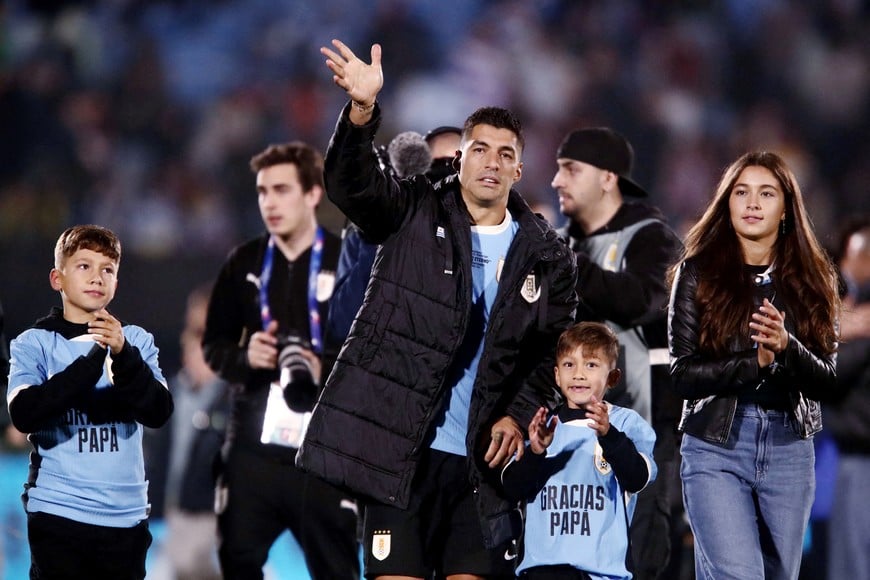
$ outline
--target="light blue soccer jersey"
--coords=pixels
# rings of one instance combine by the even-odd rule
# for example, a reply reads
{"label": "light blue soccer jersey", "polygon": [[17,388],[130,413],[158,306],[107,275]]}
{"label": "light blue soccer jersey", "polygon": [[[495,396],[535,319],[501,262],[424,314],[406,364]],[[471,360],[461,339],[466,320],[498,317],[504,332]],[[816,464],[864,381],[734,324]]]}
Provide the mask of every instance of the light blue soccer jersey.
{"label": "light blue soccer jersey", "polygon": [[[26,511],[47,513],[89,524],[114,527],[131,527],[147,517],[149,508],[142,447],[143,426],[135,422],[92,423],[83,411],[70,409],[51,425],[28,435],[32,444],[30,485],[26,492]],[[92,336],[85,334],[69,338],[56,331],[43,328],[30,328],[12,341],[7,403],[12,401],[23,388],[38,388],[55,374],[61,372],[78,357],[87,355],[94,344]],[[158,365],[158,352],[151,334],[138,326],[128,325],[123,328],[125,341],[137,348],[156,379],[165,386],[166,382]],[[96,385],[97,389],[114,388],[110,352],[106,358],[102,375]]]}
{"label": "light blue soccer jersey", "polygon": [[[626,567],[629,527],[637,497],[622,490],[598,443],[596,431],[588,426],[588,419],[558,423],[553,440],[546,453],[546,463],[555,469],[544,486],[526,506],[523,556],[516,573],[532,567],[568,564],[586,572],[594,579],[626,579],[632,577]],[[655,433],[649,424],[634,410],[610,405],[610,424],[626,435],[650,466],[650,482],[656,477],[656,467],[652,459]]]}
{"label": "light blue soccer jersey", "polygon": [[472,306],[469,327],[458,354],[457,363],[461,369],[461,374],[451,390],[447,409],[442,423],[436,427],[435,437],[430,447],[434,449],[462,456],[466,455],[466,438],[471,397],[483,346],[491,309],[497,293],[501,269],[510,246],[519,226],[512,218],[510,212],[506,211],[506,216],[501,224],[494,226],[472,226],[472,267],[473,287]]}

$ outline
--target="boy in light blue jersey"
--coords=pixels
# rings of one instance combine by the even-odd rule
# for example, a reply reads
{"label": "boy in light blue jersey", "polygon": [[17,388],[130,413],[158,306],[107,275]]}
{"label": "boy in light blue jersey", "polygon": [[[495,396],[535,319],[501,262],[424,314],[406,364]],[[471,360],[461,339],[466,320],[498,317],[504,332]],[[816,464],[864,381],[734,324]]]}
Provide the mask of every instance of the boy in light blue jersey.
{"label": "boy in light blue jersey", "polygon": [[150,333],[137,326],[123,324],[106,310],[115,294],[122,246],[113,232],[100,226],[82,225],[67,229],[57,240],[50,286],[61,294],[63,309],[56,308],[12,341],[7,401],[13,426],[27,434],[33,448],[23,501],[28,518],[28,537],[31,553],[30,578],[142,579],[145,575],[145,556],[152,539],[146,522],[149,510],[142,449],[143,426],[160,427],[172,414],[173,402],[158,364],[158,350]]}
{"label": "boy in light blue jersey", "polygon": [[651,426],[636,412],[603,401],[604,391],[618,383],[621,372],[615,367],[619,348],[617,336],[602,323],[582,322],[565,331],[557,344],[555,377],[565,401],[551,418],[542,406],[530,422],[528,451],[521,459],[510,462],[501,475],[506,494],[525,503],[526,518],[522,556],[517,571],[519,577],[534,580],[631,579],[628,532],[637,493],[656,478],[656,466],[652,458],[655,434]]}

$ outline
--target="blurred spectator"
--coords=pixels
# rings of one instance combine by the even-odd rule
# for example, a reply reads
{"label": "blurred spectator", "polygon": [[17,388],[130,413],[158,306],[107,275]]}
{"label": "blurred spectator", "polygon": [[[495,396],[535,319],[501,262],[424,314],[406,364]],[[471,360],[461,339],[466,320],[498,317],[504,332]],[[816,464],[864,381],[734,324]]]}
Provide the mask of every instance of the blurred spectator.
{"label": "blurred spectator", "polygon": [[[0,577],[15,577],[16,556],[28,550],[25,536],[22,532],[27,524],[18,499],[21,487],[19,478],[2,478],[4,469],[9,474],[21,472],[27,466],[27,442],[26,435],[17,430],[11,423],[5,398],[0,407],[0,493],[0,548]],[[0,303],[0,382],[5,393],[9,369],[9,352],[4,330],[4,313]],[[17,557],[18,574],[27,575],[27,566],[23,566],[22,558]]]}
{"label": "blurred spectator", "polygon": [[[5,399],[0,407],[0,451],[8,450],[19,451],[23,451],[26,447],[27,442],[25,434],[15,429],[11,422],[8,411],[8,406]],[[7,385],[9,370],[9,352],[8,345],[4,330],[4,314],[2,304],[0,304],[0,382],[5,393]]]}
{"label": "blurred spectator", "polygon": [[437,181],[456,172],[453,164],[456,154],[460,147],[462,129],[454,126],[439,126],[429,131],[425,136],[425,140],[429,148],[432,161],[425,173],[428,179],[433,182]]}
{"label": "blurred spectator", "polygon": [[[433,126],[483,104],[507,105],[525,117],[529,149],[523,187],[532,199],[548,186],[547,156],[569,124],[610,125],[624,134],[643,151],[638,178],[662,192],[662,207],[672,223],[694,220],[721,166],[747,148],[790,149],[812,158],[814,180],[847,201],[868,207],[860,188],[845,185],[865,183],[869,158],[867,101],[870,85],[866,36],[869,15],[862,3],[752,3],[727,2],[718,6],[594,1],[581,3],[472,0],[459,6],[379,0],[367,8],[341,0],[309,4],[227,0],[206,6],[202,3],[67,3],[51,11],[30,2],[5,6],[0,24],[7,31],[0,85],[0,152],[6,162],[0,170],[0,203],[4,216],[32,214],[33,220],[0,219],[0,239],[7,239],[27,222],[29,236],[49,235],[67,221],[87,219],[97,195],[115,201],[110,219],[98,220],[128,236],[132,227],[162,243],[130,244],[130,251],[171,255],[175,249],[221,255],[234,243],[257,232],[259,222],[242,198],[232,202],[224,192],[243,191],[244,175],[232,175],[253,146],[293,135],[325,146],[338,102],[326,75],[316,73],[320,55],[310,48],[337,31],[354,30],[354,42],[402,46],[385,65],[400,82],[381,98],[395,101],[399,124]],[[193,215],[221,223],[227,215],[244,218],[219,250],[211,243],[191,244],[189,235],[168,234]],[[164,175],[180,172],[197,178],[205,173],[214,176],[203,199],[230,206],[228,213],[163,192]],[[836,204],[834,195],[819,195],[810,205],[821,234],[829,233],[851,204]],[[155,215],[144,225],[142,203]],[[167,163],[197,168],[163,170]],[[743,126],[755,137],[740,138]],[[48,215],[29,208],[52,208]],[[511,82],[517,74],[530,82]]]}
{"label": "blurred spectator", "polygon": [[[42,248],[59,230],[73,222],[101,222],[127,239],[130,259],[222,258],[233,245],[260,232],[261,221],[248,197],[247,154],[261,143],[300,138],[324,150],[343,98],[321,70],[321,57],[315,48],[326,38],[342,36],[351,44],[399,46],[383,64],[396,81],[382,97],[397,114],[392,128],[424,130],[450,122],[481,105],[505,105],[523,117],[527,144],[522,189],[529,202],[555,221],[549,188],[551,155],[566,129],[576,124],[613,126],[638,148],[638,180],[646,184],[677,231],[686,231],[698,216],[724,165],[748,148],[782,151],[792,164],[806,167],[805,198],[820,237],[829,239],[851,213],[870,211],[870,154],[868,102],[870,88],[870,52],[866,50],[870,16],[866,2],[632,2],[612,0],[528,2],[524,0],[437,2],[319,0],[315,3],[223,0],[216,2],[7,2],[0,9],[0,262],[14,266],[39,261],[30,250]],[[7,322],[33,320],[49,306],[34,299],[7,313]],[[37,281],[13,275],[5,282],[10,296],[24,295]],[[179,298],[194,280],[181,277],[160,282],[177,286]],[[337,233],[343,222],[337,217],[323,224]],[[176,325],[166,335],[178,336]]]}
{"label": "blurred spectator", "polygon": [[[0,407],[0,452],[5,451],[23,452],[27,450],[27,439],[25,434],[17,430],[12,424],[9,416],[7,403],[5,399]],[[8,345],[4,330],[4,315],[2,305],[0,303],[0,381],[5,394],[8,379],[9,369],[9,354]]]}
{"label": "blurred spectator", "polygon": [[229,413],[228,385],[212,371],[204,359],[201,346],[209,297],[209,287],[199,287],[188,295],[184,329],[181,334],[182,368],[168,383],[175,403],[175,411],[168,425],[161,429],[147,430],[145,439],[146,467],[153,518],[165,518],[167,531],[163,541],[163,565],[170,578],[181,580],[216,580],[221,577],[217,557],[217,534],[214,510],[215,463],[223,441]]}
{"label": "blurred spectator", "polygon": [[866,484],[870,475],[870,218],[864,216],[845,225],[836,257],[847,290],[841,322],[842,341],[838,357],[838,380],[850,388],[842,403],[825,407],[825,425],[833,436],[839,450],[839,462],[829,523],[827,569],[827,577],[831,580],[843,578],[870,578],[870,554],[866,551],[870,541],[870,520],[867,516],[866,503]]}

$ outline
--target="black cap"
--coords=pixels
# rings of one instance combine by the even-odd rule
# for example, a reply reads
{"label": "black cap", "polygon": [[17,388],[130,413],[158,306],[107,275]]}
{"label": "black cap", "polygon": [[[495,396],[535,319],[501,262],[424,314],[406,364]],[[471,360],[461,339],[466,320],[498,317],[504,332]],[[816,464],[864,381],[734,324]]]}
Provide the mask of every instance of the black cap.
{"label": "black cap", "polygon": [[568,134],[559,147],[557,153],[557,158],[566,158],[580,161],[617,174],[620,190],[623,194],[638,197],[648,197],[648,193],[630,178],[633,161],[633,150],[629,142],[620,134],[606,127],[597,127],[576,130]]}
{"label": "black cap", "polygon": [[462,132],[461,128],[454,126],[440,126],[431,130],[426,134],[424,138],[427,143],[433,138],[443,134],[449,133],[453,133],[461,136]]}

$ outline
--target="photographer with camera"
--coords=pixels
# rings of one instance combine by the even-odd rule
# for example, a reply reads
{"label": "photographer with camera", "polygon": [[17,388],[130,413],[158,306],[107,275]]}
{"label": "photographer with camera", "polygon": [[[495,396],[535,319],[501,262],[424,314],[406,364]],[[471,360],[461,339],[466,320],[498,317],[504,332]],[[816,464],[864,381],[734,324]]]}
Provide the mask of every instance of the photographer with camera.
{"label": "photographer with camera", "polygon": [[312,578],[359,578],[359,559],[356,538],[356,504],[352,498],[293,465],[318,393],[318,382],[326,377],[336,354],[322,344],[341,240],[318,225],[314,213],[324,193],[322,155],[307,144],[297,142],[271,146],[253,157],[249,166],[256,175],[259,207],[267,233],[235,248],[225,262],[212,291],[203,341],[205,359],[222,378],[241,385],[233,394],[232,412],[216,492],[219,540],[219,557],[224,579],[261,579],[271,545],[286,528],[298,539]]}

